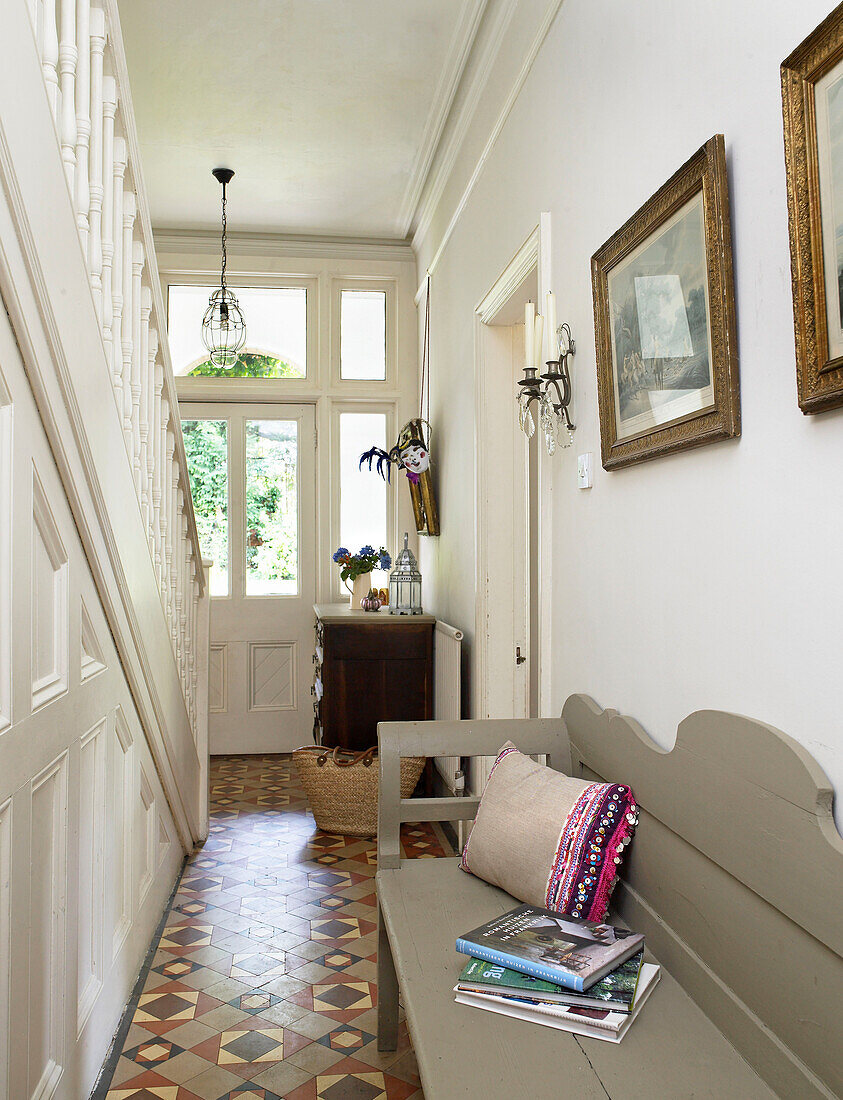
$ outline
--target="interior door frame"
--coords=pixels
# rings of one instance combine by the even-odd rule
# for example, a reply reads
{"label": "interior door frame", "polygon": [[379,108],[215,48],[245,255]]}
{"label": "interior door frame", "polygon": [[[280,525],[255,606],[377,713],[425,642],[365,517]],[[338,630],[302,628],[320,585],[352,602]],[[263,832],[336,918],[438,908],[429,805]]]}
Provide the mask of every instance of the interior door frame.
{"label": "interior door frame", "polygon": [[[472,687],[472,712],[475,717],[485,716],[490,683],[497,672],[496,659],[490,650],[487,626],[492,596],[489,583],[490,547],[496,535],[494,517],[486,506],[489,496],[492,465],[483,458],[491,452],[490,403],[506,402],[515,433],[515,392],[503,394],[490,388],[485,370],[486,344],[484,329],[529,277],[536,276],[539,303],[551,287],[551,232],[550,213],[542,213],[538,224],[475,308],[475,556],[476,562],[475,593],[474,681]],[[527,711],[536,710],[536,716],[549,714],[552,703],[551,633],[552,625],[553,557],[551,551],[552,513],[541,505],[550,499],[551,465],[544,449],[534,444],[531,455],[525,454],[529,493],[528,510],[533,544],[528,543],[529,564],[526,581],[527,629],[532,638]],[[513,544],[513,554],[523,551],[524,546]]]}

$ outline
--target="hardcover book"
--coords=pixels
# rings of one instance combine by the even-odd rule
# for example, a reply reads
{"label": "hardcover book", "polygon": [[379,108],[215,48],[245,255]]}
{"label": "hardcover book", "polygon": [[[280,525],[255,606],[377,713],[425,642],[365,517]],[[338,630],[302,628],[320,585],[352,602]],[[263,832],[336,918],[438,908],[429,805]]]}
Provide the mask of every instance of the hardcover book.
{"label": "hardcover book", "polygon": [[459,1003],[570,1032],[615,1043],[620,1042],[637,1016],[642,1006],[660,979],[660,969],[656,964],[643,963],[638,992],[632,1011],[628,1013],[617,1013],[604,1008],[600,1009],[576,1006],[526,1001],[518,997],[464,992],[455,987],[455,999]]}
{"label": "hardcover book", "polygon": [[558,1003],[584,1007],[605,1008],[617,1013],[629,1013],[632,1008],[643,959],[643,950],[640,950],[601,979],[583,993],[475,958],[471,959],[460,974],[457,986],[458,991],[482,994],[514,995],[527,1001]]}
{"label": "hardcover book", "polygon": [[457,951],[580,992],[590,988],[601,978],[643,948],[644,935],[605,924],[576,918],[525,904],[484,924],[455,941]]}

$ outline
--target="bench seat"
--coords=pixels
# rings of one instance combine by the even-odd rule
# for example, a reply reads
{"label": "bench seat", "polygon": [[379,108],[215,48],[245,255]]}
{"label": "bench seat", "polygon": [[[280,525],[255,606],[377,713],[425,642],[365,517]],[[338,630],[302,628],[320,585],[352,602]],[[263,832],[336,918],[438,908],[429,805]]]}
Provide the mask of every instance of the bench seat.
{"label": "bench seat", "polygon": [[620,1045],[616,1045],[456,1004],[451,990],[467,958],[455,952],[455,938],[519,903],[507,894],[460,870],[458,858],[404,861],[400,870],[379,870],[376,879],[380,908],[400,981],[402,998],[427,1100],[529,1098],[533,1100],[607,1100],[643,1100],[687,1098],[770,1100],[774,1095],[672,977],[662,969],[661,980]]}
{"label": "bench seat", "polygon": [[[831,785],[809,753],[785,734],[759,721],[724,712],[699,710],[683,721],[669,753],[655,744],[635,721],[600,707],[585,695],[569,697],[561,719],[380,723],[378,873],[378,1046],[383,1052],[397,1048],[399,990],[405,1007],[427,1100],[551,1100],[685,1100],[689,1098],[827,1100],[843,1096],[843,1027],[840,1010],[843,968],[843,841],[833,821]],[[455,950],[455,938],[516,906],[515,898],[459,870],[456,859],[401,860],[400,822],[469,820],[477,816],[477,797],[400,798],[401,756],[493,756],[508,739],[558,772],[588,780],[624,782],[635,792],[639,824],[612,898],[615,920],[644,934],[648,950],[662,966],[662,978],[619,1045],[454,1003],[452,990],[464,961]]]}

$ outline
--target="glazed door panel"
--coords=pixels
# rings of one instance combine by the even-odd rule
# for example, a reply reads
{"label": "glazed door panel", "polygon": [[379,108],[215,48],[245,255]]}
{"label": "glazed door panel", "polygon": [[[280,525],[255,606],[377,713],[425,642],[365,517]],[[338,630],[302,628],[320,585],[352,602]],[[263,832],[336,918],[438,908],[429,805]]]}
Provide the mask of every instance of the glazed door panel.
{"label": "glazed door panel", "polygon": [[210,748],[212,753],[246,753],[285,752],[312,740],[310,641],[315,585],[315,418],[313,405],[213,403],[182,403],[181,412],[190,462],[194,500],[204,553],[218,562],[212,573],[211,598]]}

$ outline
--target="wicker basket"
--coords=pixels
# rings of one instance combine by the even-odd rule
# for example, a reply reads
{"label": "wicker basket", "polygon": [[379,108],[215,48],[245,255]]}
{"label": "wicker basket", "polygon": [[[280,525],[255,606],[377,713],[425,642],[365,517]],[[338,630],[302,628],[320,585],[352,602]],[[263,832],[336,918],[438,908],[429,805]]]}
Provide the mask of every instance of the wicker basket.
{"label": "wicker basket", "polygon": [[[338,748],[331,750],[316,745],[296,749],[292,755],[319,829],[327,833],[353,836],[372,837],[377,835],[378,796],[378,768],[376,747],[357,754]],[[401,798],[410,798],[426,764],[426,757],[401,758]]]}

